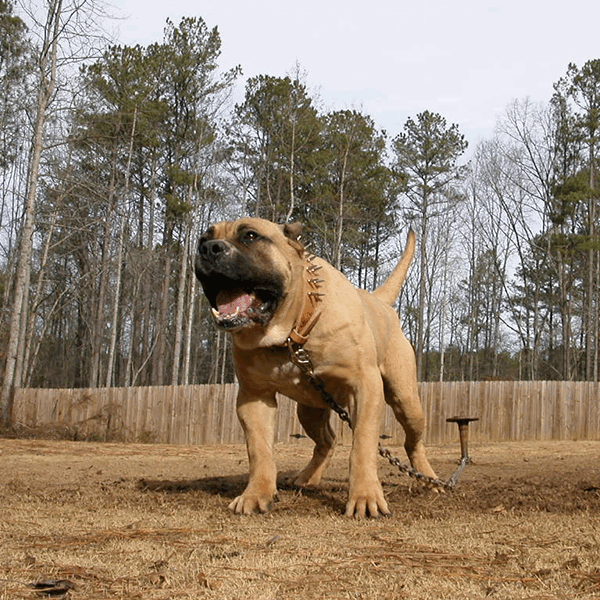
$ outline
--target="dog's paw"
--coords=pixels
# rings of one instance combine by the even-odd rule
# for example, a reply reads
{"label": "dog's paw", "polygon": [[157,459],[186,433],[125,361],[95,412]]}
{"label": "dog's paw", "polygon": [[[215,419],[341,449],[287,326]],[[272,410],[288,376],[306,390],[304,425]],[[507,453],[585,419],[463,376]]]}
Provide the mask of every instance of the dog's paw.
{"label": "dog's paw", "polygon": [[276,498],[276,495],[268,494],[250,494],[244,493],[233,500],[228,507],[231,512],[237,515],[242,515],[261,514],[267,513],[271,510],[273,502]]}
{"label": "dog's paw", "polygon": [[376,518],[383,516],[388,516],[391,514],[384,496],[383,491],[380,485],[376,484],[367,489],[351,491],[349,499],[346,508],[345,517],[363,518],[367,517]]}
{"label": "dog's paw", "polygon": [[295,476],[296,477],[291,478],[291,482],[294,487],[300,488],[315,487],[319,485],[321,480],[321,473],[315,473],[314,471],[306,469]]}

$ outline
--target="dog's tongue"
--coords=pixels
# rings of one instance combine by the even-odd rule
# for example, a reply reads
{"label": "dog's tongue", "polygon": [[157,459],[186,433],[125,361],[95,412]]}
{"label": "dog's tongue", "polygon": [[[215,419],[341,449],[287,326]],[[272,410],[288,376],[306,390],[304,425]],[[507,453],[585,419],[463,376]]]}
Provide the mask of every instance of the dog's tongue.
{"label": "dog's tongue", "polygon": [[249,294],[240,289],[234,290],[222,291],[218,294],[216,299],[218,312],[222,315],[229,315],[246,311],[252,303],[253,299]]}

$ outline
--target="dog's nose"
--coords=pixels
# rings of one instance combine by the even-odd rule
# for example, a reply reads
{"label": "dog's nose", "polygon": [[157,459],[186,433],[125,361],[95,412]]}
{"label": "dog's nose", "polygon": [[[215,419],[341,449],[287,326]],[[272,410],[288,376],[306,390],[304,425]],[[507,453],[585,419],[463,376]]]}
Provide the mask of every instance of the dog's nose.
{"label": "dog's nose", "polygon": [[199,249],[200,254],[207,258],[215,258],[221,255],[225,255],[229,253],[231,249],[229,245],[225,241],[221,240],[208,240],[201,243]]}

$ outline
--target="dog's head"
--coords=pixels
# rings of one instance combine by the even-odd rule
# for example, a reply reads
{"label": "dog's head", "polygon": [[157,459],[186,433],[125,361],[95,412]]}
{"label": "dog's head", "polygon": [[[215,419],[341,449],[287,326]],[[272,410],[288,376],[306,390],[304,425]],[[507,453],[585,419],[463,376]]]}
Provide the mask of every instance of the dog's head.
{"label": "dog's head", "polygon": [[211,226],[200,238],[195,261],[195,271],[210,305],[217,326],[232,332],[258,326],[267,327],[278,313],[292,286],[293,274],[303,254],[303,248],[299,241],[301,224],[278,225],[262,219],[246,218],[231,222],[222,222]]}

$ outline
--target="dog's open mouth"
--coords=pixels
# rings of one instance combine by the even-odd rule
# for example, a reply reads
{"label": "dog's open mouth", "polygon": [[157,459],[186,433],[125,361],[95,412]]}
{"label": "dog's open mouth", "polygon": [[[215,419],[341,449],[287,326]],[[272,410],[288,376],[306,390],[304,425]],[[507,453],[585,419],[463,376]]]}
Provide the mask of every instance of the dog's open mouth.
{"label": "dog's open mouth", "polygon": [[263,260],[257,262],[228,243],[211,240],[200,243],[195,262],[196,274],[202,285],[205,295],[209,302],[216,325],[231,332],[258,325],[266,327],[277,311],[284,292],[284,276]]}
{"label": "dog's open mouth", "polygon": [[278,294],[272,290],[264,289],[247,290],[242,288],[221,290],[217,293],[212,304],[212,313],[217,325],[227,330],[239,329],[257,323],[265,325],[269,322],[275,311],[278,303]]}

